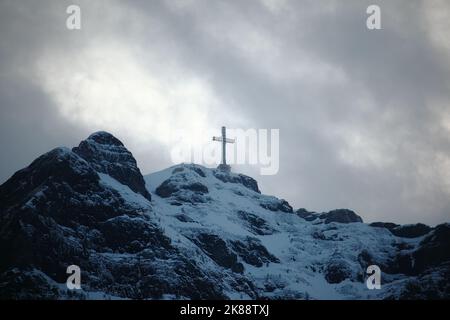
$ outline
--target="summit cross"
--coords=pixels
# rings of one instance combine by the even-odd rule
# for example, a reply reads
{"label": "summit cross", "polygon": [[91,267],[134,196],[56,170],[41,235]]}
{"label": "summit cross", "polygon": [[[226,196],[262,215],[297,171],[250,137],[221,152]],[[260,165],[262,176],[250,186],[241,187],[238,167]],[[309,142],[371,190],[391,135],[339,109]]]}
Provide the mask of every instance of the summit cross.
{"label": "summit cross", "polygon": [[235,141],[235,139],[230,139],[226,137],[226,127],[223,126],[222,129],[222,136],[220,137],[213,136],[213,141],[217,141],[222,142],[222,162],[220,166],[219,164],[219,168],[229,170],[230,167],[226,164],[226,143],[234,143]]}

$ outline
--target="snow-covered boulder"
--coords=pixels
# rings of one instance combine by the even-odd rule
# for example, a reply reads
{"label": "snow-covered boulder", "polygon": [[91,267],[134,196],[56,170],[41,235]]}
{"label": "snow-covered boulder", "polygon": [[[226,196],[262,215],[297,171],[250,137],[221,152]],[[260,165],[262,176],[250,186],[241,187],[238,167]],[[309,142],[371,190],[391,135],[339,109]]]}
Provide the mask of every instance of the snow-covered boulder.
{"label": "snow-covered boulder", "polygon": [[260,206],[265,209],[272,211],[279,211],[288,213],[292,213],[293,212],[293,208],[292,207],[287,201],[283,199],[279,199],[275,197],[264,197],[260,199]]}
{"label": "snow-covered boulder", "polygon": [[248,176],[241,174],[236,174],[231,172],[218,169],[212,171],[215,177],[223,182],[230,183],[236,183],[241,184],[246,187],[258,193],[262,193],[260,191],[256,180]]}
{"label": "snow-covered boulder", "polygon": [[187,202],[191,203],[204,202],[208,201],[204,195],[208,194],[209,190],[201,181],[205,176],[204,172],[199,167],[191,165],[192,166],[184,166],[173,169],[170,177],[162,182],[155,190],[155,193],[162,198],[170,198],[173,204],[180,204],[180,202]]}

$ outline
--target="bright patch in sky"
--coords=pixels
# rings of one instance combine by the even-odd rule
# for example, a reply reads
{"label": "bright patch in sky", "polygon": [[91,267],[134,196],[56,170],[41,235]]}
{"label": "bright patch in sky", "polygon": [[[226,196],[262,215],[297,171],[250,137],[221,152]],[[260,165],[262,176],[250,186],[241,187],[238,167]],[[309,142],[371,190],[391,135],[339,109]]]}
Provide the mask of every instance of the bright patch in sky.
{"label": "bright patch in sky", "polygon": [[206,79],[191,74],[187,71],[172,65],[162,66],[152,63],[152,55],[148,54],[150,62],[142,63],[133,52],[116,43],[102,44],[103,45],[86,47],[75,55],[69,56],[53,54],[44,56],[37,62],[36,69],[37,81],[54,100],[57,111],[70,121],[86,127],[112,131],[121,136],[127,136],[139,143],[157,142],[166,145],[172,144],[177,137],[174,131],[178,129],[188,132],[193,141],[211,140],[203,134],[214,129],[220,130],[220,104]]}

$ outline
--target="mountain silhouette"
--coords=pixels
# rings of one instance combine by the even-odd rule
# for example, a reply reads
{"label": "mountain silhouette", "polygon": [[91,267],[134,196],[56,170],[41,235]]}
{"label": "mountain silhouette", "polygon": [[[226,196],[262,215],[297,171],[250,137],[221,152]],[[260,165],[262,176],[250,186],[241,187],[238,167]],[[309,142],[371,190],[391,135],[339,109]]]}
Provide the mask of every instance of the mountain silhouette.
{"label": "mountain silhouette", "polygon": [[[353,210],[341,209],[318,213],[302,209],[294,210],[286,200],[262,194],[256,180],[245,175],[191,164],[180,164],[143,177],[131,152],[114,136],[106,132],[95,132],[73,149],[57,148],[39,157],[0,186],[0,299],[435,299],[450,298],[450,224],[446,223],[433,228],[422,224],[404,225],[382,222],[367,224]],[[67,267],[75,264],[81,269],[81,290],[69,290],[66,285]],[[366,284],[368,265],[377,265],[381,270],[381,289],[369,290]]]}

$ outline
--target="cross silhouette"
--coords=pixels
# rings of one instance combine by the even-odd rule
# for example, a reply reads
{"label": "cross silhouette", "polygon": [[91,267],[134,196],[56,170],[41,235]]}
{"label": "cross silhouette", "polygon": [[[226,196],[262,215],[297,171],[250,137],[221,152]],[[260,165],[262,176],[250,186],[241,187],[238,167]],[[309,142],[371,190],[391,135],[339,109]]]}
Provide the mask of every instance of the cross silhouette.
{"label": "cross silhouette", "polygon": [[221,168],[229,168],[226,163],[226,143],[234,143],[236,139],[232,139],[226,138],[226,128],[224,125],[222,128],[222,136],[220,137],[213,136],[213,141],[217,141],[222,142],[222,164],[218,167]]}

